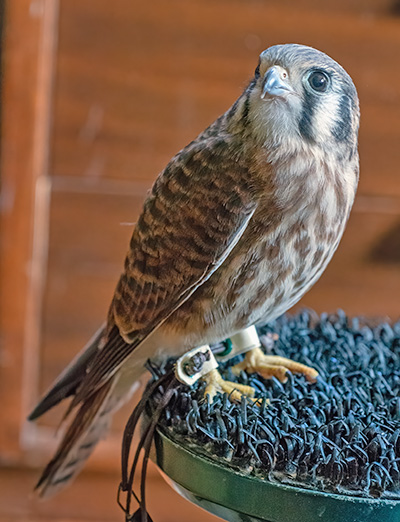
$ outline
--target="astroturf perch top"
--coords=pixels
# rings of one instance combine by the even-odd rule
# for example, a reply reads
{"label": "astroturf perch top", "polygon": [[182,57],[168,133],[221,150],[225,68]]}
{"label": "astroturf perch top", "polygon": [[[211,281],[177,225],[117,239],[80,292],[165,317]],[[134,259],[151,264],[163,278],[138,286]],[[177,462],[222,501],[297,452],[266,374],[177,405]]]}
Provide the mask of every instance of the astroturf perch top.
{"label": "astroturf perch top", "polygon": [[[393,325],[383,323],[372,328],[361,318],[348,319],[343,312],[331,316],[323,315],[317,320],[315,315],[305,311],[295,317],[285,316],[258,329],[270,351],[271,342],[267,334],[278,333],[279,339],[272,348],[274,353],[297,357],[302,362],[317,368],[321,376],[315,384],[308,384],[303,376],[291,376],[284,385],[275,379],[265,380],[257,374],[241,374],[237,381],[253,386],[266,400],[260,408],[248,402],[233,405],[226,396],[218,396],[212,404],[202,399],[202,384],[192,388],[180,387],[160,418],[159,427],[175,440],[216,459],[224,466],[236,468],[272,481],[348,495],[400,499],[400,322]],[[224,364],[222,374],[230,379],[236,379],[230,372],[231,362]],[[149,404],[150,412],[155,408],[162,395],[155,394]]]}

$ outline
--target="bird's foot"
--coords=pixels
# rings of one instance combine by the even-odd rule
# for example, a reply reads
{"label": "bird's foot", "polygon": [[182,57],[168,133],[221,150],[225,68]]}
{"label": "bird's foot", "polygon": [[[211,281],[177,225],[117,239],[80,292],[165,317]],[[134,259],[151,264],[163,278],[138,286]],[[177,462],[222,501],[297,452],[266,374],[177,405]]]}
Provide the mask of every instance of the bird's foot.
{"label": "bird's foot", "polygon": [[287,372],[303,374],[309,382],[315,382],[319,372],[312,368],[292,360],[283,357],[264,354],[261,348],[257,347],[249,351],[242,362],[232,367],[231,370],[235,375],[239,375],[242,370],[251,373],[257,372],[265,378],[277,377],[282,383],[287,381]]}
{"label": "bird's foot", "polygon": [[212,403],[217,393],[227,393],[231,402],[241,402],[243,395],[245,395],[255,403],[259,399],[251,399],[254,395],[255,391],[252,387],[224,380],[216,368],[218,364],[208,345],[204,345],[188,352],[181,357],[176,363],[175,374],[178,380],[190,386],[194,384],[198,379],[202,379],[206,384],[204,395]]}
{"label": "bird's foot", "polygon": [[210,402],[212,403],[217,393],[227,393],[231,402],[240,402],[244,395],[250,398],[250,399],[254,397],[255,391],[252,387],[224,380],[220,374],[215,368],[208,373],[202,376],[202,380],[206,383],[206,388],[204,393],[205,399],[208,396]]}

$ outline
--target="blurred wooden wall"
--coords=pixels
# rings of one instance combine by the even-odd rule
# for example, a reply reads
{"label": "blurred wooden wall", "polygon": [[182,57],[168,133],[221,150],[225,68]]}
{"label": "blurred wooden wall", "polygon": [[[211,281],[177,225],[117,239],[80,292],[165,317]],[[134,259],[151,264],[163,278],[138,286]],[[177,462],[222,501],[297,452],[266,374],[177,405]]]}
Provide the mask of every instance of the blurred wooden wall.
{"label": "blurred wooden wall", "polygon": [[[3,61],[1,186],[0,331],[2,342],[0,357],[0,398],[1,402],[0,455],[9,462],[41,463],[52,447],[53,430],[61,413],[49,414],[37,428],[26,425],[23,420],[27,411],[103,320],[124,258],[131,232],[148,189],[169,158],[233,103],[253,73],[260,52],[274,43],[299,42],[319,48],[338,60],[352,76],[359,91],[362,115],[360,138],[361,176],[356,204],[341,246],[323,277],[299,305],[330,312],[340,307],[352,314],[399,317],[400,290],[400,20],[398,3],[387,0],[301,0],[155,0],[148,2],[133,0],[9,0],[6,4]],[[94,466],[117,468],[120,433],[128,410],[116,421],[115,434],[99,451]]]}

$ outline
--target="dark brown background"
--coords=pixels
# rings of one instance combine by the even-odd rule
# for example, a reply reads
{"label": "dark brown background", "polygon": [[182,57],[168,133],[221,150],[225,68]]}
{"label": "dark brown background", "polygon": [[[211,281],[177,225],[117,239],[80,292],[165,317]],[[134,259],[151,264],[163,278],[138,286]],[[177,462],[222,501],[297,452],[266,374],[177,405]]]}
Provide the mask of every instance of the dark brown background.
{"label": "dark brown background", "polygon": [[[54,447],[54,428],[62,412],[50,413],[36,428],[23,422],[29,408],[103,320],[121,267],[131,231],[148,188],[171,156],[232,104],[254,72],[259,52],[275,43],[297,42],[314,46],[333,56],[350,72],[359,90],[362,114],[360,138],[361,172],[360,189],[347,230],[336,256],[319,282],[299,304],[328,312],[340,307],[349,313],[398,318],[400,296],[400,5],[388,0],[277,1],[246,0],[112,0],[8,0],[3,21],[1,130],[0,329],[1,340],[0,363],[0,454],[6,485],[0,487],[0,520],[12,520],[24,517],[86,517],[101,520],[121,519],[115,504],[114,488],[118,482],[118,452],[121,432],[129,407],[119,414],[111,437],[99,448],[89,466],[91,470],[66,492],[44,506],[25,499],[35,476],[24,469],[42,464]],[[152,472],[153,501],[150,510],[157,522],[213,519],[181,500]],[[166,508],[156,498],[171,498]]]}

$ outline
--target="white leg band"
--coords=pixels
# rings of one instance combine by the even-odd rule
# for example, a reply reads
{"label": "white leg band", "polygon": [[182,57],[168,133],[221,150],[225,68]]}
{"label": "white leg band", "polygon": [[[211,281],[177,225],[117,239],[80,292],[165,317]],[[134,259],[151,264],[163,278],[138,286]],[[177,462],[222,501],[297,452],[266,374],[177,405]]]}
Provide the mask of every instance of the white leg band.
{"label": "white leg band", "polygon": [[217,356],[218,361],[223,362],[228,360],[235,356],[261,346],[257,332],[255,326],[251,326],[247,328],[242,330],[230,337],[227,341],[228,346],[227,350],[220,355]]}
{"label": "white leg band", "polygon": [[204,345],[191,350],[178,359],[176,363],[175,372],[176,378],[183,383],[191,386],[202,376],[217,368],[218,364],[209,346],[208,345]]}
{"label": "white leg band", "polygon": [[[205,375],[218,367],[218,363],[208,344],[204,345],[189,351],[179,358],[176,363],[175,372],[176,378],[181,382],[190,386],[194,384],[201,376]],[[233,335],[226,342],[228,346],[226,351],[217,356],[218,361],[223,362],[228,360],[235,356],[260,346],[259,338],[255,327],[251,326]]]}

